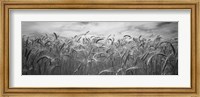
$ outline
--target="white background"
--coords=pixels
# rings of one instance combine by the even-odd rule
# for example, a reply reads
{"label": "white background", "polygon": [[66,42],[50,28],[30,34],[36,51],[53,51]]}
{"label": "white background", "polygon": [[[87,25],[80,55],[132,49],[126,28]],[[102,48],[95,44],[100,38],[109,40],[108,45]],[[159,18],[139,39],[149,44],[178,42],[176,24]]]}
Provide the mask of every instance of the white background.
{"label": "white background", "polygon": [[[74,10],[11,10],[10,13],[10,73],[10,87],[70,87],[100,87],[98,88],[105,87],[140,87],[182,87],[189,88],[191,87],[190,76],[190,16],[190,10],[98,10],[79,10]],[[178,68],[179,70],[178,75],[128,75],[124,75],[120,76],[114,75],[99,76],[89,75],[76,75],[78,76],[70,75],[22,75],[22,69],[21,71],[22,61],[21,53],[22,48],[21,43],[21,21],[179,21],[178,29],[179,49]]]}

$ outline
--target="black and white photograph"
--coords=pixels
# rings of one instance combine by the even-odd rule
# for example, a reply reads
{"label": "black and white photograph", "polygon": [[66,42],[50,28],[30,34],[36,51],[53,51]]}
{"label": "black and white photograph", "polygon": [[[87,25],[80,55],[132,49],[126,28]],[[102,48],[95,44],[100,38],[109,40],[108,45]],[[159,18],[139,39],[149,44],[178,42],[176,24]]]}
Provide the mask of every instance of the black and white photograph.
{"label": "black and white photograph", "polygon": [[168,75],[178,75],[178,22],[174,21],[21,21],[22,53],[22,75],[101,75]]}

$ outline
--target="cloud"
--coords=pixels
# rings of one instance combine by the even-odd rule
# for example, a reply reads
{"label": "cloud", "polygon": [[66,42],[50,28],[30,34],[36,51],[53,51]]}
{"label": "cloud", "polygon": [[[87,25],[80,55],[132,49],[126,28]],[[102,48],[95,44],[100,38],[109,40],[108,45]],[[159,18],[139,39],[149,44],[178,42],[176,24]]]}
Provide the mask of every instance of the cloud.
{"label": "cloud", "polygon": [[77,22],[84,25],[90,24],[89,23],[89,22]]}
{"label": "cloud", "polygon": [[158,23],[157,27],[160,27],[171,24],[172,23],[174,22],[161,22],[159,23]]}
{"label": "cloud", "polygon": [[26,21],[22,22],[22,34],[24,34],[28,35],[28,34],[37,32],[42,33],[47,33],[51,34],[54,32],[55,32],[62,36],[66,37],[70,37],[75,35],[84,33],[88,31],[90,31],[89,35],[99,35],[103,36],[114,35],[119,38],[126,34],[128,34],[134,36],[139,36],[141,35],[148,36],[152,34],[157,34],[167,38],[173,37],[177,37],[178,35],[178,22],[99,22],[95,21],[91,22],[87,21],[81,22],[41,22],[34,21],[36,22],[29,21]]}

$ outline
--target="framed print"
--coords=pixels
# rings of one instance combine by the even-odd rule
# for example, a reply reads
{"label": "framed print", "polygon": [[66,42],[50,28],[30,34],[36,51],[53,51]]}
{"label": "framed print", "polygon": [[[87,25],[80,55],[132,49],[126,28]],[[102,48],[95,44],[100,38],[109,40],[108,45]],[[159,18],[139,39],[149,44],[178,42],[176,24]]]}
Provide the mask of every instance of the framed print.
{"label": "framed print", "polygon": [[47,96],[53,95],[58,96],[75,96],[79,97],[84,96],[105,96],[110,97],[133,96],[144,96],[195,97],[199,97],[199,63],[198,59],[199,53],[198,49],[199,31],[199,0],[193,1],[152,1],[116,1],[112,0],[94,1],[89,0],[83,1],[75,1],[35,1],[31,2],[27,1],[2,1],[1,47],[2,57],[1,66],[2,96],[20,96],[24,95]]}

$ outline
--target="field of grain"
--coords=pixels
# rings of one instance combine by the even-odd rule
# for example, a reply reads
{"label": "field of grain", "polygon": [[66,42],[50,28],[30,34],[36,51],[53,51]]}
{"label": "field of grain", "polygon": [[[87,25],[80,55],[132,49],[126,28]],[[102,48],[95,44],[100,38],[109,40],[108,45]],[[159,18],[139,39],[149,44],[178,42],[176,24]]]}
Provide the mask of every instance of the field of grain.
{"label": "field of grain", "polygon": [[32,36],[24,35],[22,39],[22,74],[25,75],[178,75],[178,38],[168,39],[164,39],[159,35],[153,39],[149,39],[142,36],[136,37],[129,35],[125,35],[120,39],[116,39],[114,36],[110,35],[102,37],[100,36],[90,36],[89,31],[82,34],[73,36],[68,38],[59,36],[54,31],[50,34],[41,34],[36,36]]}

